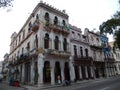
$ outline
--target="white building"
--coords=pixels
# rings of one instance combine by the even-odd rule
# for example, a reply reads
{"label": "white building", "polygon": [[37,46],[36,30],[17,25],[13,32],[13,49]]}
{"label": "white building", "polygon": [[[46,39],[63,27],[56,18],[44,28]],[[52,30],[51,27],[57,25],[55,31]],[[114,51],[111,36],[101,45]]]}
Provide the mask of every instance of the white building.
{"label": "white building", "polygon": [[60,76],[60,80],[62,81],[66,79],[69,80],[73,81],[74,79],[73,73],[74,73],[72,68],[71,67],[72,63],[71,65],[70,59],[71,61],[70,52],[70,41],[68,37],[69,37],[68,19],[68,15],[63,11],[58,10],[47,4],[42,2],[40,2],[35,8],[32,13],[23,26],[19,32],[20,33],[16,33],[14,32],[11,37],[10,51],[9,60],[9,64],[11,71],[11,75],[14,76],[14,79],[19,79],[21,82],[29,84],[36,84],[40,85],[45,83],[49,83],[53,84],[58,83],[58,78],[56,77]]}
{"label": "white building", "polygon": [[105,66],[104,57],[103,48],[101,46],[100,34],[98,33],[96,33],[92,31],[89,31],[86,27],[85,32],[85,34],[88,38],[89,39],[89,43],[91,50],[91,54],[93,59],[94,73],[95,78],[98,78],[106,76],[105,75]]}
{"label": "white building", "polygon": [[70,25],[70,32],[71,48],[71,56],[73,60],[74,67],[75,73],[75,79],[77,80],[81,80],[94,78],[93,73],[93,63],[91,51],[88,40],[88,37],[82,34],[82,32],[80,28],[78,28],[75,26]]}
{"label": "white building", "polygon": [[116,68],[115,66],[116,70],[116,74],[119,74],[120,76],[120,50],[119,49],[115,49],[115,51],[113,51],[114,42],[109,42],[110,47],[111,45],[113,57],[115,58],[115,64]]}

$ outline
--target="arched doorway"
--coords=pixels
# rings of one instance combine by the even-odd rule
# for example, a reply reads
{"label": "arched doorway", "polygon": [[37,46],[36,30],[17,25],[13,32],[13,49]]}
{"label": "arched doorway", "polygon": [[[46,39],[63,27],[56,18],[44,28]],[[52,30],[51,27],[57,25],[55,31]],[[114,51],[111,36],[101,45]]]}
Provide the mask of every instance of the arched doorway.
{"label": "arched doorway", "polygon": [[61,73],[60,64],[61,63],[57,62],[55,64],[55,70],[54,68],[55,72],[55,82],[57,83],[58,82],[57,77],[60,76],[61,78]]}
{"label": "arched doorway", "polygon": [[79,80],[80,79],[79,74],[79,70],[78,66],[75,66],[75,80]]}
{"label": "arched doorway", "polygon": [[51,78],[50,73],[51,73],[50,68],[50,62],[49,61],[45,61],[44,64],[43,73],[43,77],[44,83],[48,83],[51,82]]}
{"label": "arched doorway", "polygon": [[70,75],[69,70],[69,66],[68,62],[65,62],[65,66],[64,70],[65,80],[70,80]]}
{"label": "arched doorway", "polygon": [[87,68],[88,78],[91,78],[91,69],[88,65]]}
{"label": "arched doorway", "polygon": [[30,62],[26,62],[28,63],[25,63],[25,82],[26,84],[30,83],[31,75],[30,77],[31,73],[31,67]]}
{"label": "arched doorway", "polygon": [[85,79],[86,79],[85,67],[83,66],[81,66],[82,78]]}

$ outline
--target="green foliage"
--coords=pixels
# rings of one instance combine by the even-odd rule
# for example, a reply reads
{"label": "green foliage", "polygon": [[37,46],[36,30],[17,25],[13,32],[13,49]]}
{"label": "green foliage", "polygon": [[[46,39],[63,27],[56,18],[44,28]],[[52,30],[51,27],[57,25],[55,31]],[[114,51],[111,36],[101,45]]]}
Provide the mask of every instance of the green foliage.
{"label": "green foliage", "polygon": [[114,35],[115,39],[114,37],[115,41],[114,46],[120,49],[120,29],[114,32],[116,33]]}
{"label": "green foliage", "polygon": [[99,28],[101,33],[106,33],[113,34],[114,32],[117,28],[117,26],[120,26],[120,19],[117,19],[113,18],[109,20],[107,20],[107,21],[102,23]]}
{"label": "green foliage", "polygon": [[[114,48],[119,48],[120,50],[120,11],[117,11],[113,16],[113,17],[105,22],[104,22],[99,26],[100,32],[102,35],[104,33],[113,34],[115,42],[114,43]],[[120,0],[119,0],[119,2],[120,4]]]}
{"label": "green foliage", "polygon": [[12,6],[12,1],[14,0],[0,0],[0,8],[3,7],[7,7]]}

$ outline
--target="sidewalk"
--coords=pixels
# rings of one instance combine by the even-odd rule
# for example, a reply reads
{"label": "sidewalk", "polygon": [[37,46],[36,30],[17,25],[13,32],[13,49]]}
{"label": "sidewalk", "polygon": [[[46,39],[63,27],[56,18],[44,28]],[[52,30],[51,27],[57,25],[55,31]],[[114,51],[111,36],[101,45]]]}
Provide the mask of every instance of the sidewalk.
{"label": "sidewalk", "polygon": [[[26,88],[28,90],[32,90],[45,89],[58,87],[62,87],[64,85],[60,84],[60,85],[55,84],[57,85],[45,84],[44,85],[38,86],[34,86],[22,85],[22,87]],[[80,81],[75,82],[71,83],[71,85],[78,84],[82,84],[91,82],[98,81],[106,80],[108,78],[101,78],[97,79],[93,79]]]}

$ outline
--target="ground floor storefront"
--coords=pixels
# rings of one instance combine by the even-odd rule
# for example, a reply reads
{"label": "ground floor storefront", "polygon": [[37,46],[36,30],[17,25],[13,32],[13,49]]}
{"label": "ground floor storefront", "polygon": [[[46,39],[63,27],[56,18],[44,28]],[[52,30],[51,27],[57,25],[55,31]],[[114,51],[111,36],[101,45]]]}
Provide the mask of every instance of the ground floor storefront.
{"label": "ground floor storefront", "polygon": [[27,62],[20,63],[19,65],[14,66],[15,70],[16,71],[12,74],[14,78],[15,79],[19,80],[21,83],[25,84],[40,85],[49,83],[50,84],[59,84],[63,82],[64,80],[73,81],[75,77],[74,72],[74,67],[71,66],[73,66],[70,62],[70,57],[64,57],[66,58],[61,57],[49,56],[45,57],[41,54],[34,58],[34,57],[29,59],[28,61],[27,59]]}

